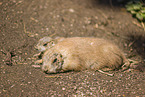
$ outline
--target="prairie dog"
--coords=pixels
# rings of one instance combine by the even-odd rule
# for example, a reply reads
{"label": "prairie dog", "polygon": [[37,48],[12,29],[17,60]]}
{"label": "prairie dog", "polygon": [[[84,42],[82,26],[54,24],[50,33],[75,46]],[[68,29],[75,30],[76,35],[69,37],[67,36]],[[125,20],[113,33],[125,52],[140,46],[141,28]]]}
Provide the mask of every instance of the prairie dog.
{"label": "prairie dog", "polygon": [[67,71],[71,70],[78,71],[87,69],[92,70],[102,70],[106,71],[118,69],[122,67],[123,69],[127,69],[128,68],[130,64],[129,62],[123,54],[123,53],[117,46],[106,40],[98,38],[79,37],[74,37],[70,38],[66,38],[59,42],[54,46],[53,47],[46,50],[42,58],[43,63],[42,68],[43,71],[47,73],[54,73]]}
{"label": "prairie dog", "polygon": [[53,38],[47,36],[42,38],[38,41],[38,43],[35,47],[38,51],[43,52],[52,47],[58,42],[63,40],[65,38],[61,37],[57,37],[53,39]]}

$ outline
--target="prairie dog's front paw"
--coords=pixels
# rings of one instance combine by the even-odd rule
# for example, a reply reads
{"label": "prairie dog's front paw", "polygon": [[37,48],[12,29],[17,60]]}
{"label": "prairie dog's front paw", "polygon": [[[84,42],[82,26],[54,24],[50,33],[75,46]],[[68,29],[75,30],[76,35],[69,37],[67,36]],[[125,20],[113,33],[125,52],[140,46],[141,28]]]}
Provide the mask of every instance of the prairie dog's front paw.
{"label": "prairie dog's front paw", "polygon": [[43,60],[42,62],[42,59],[38,60],[37,61],[36,59],[35,64],[42,64]]}

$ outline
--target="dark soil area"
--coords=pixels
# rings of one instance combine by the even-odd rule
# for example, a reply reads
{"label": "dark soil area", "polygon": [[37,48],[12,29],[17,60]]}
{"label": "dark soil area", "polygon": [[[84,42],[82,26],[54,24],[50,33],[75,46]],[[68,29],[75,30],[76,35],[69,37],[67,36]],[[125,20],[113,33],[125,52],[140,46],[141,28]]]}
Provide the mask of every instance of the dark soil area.
{"label": "dark soil area", "polygon": [[[81,97],[83,96],[90,97],[94,96],[99,97],[145,97],[145,74],[144,70],[145,64],[145,32],[139,25],[138,21],[130,15],[120,3],[114,2],[116,0],[2,0],[0,2],[0,69],[0,97],[55,97],[59,96],[66,97]],[[31,66],[34,65],[34,61],[32,58],[34,54],[39,53],[34,47],[37,43],[40,38],[45,36],[49,36],[56,37],[56,36],[71,37],[77,36],[98,37],[110,40],[117,44],[125,53],[128,58],[141,62],[135,71],[131,72],[111,71],[116,74],[112,77],[93,71],[69,72],[57,74],[46,74],[40,70]],[[112,1],[112,3],[108,2]]]}

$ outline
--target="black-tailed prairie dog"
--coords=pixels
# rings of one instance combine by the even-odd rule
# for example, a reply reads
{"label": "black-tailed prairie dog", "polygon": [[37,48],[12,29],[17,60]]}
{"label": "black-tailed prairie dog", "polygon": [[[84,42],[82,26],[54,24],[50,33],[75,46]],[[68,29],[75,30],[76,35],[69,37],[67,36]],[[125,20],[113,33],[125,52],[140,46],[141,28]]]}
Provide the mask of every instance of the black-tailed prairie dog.
{"label": "black-tailed prairie dog", "polygon": [[47,73],[54,73],[67,71],[72,70],[77,71],[89,69],[87,70],[102,70],[106,71],[113,70],[121,68],[123,69],[127,69],[128,68],[130,64],[128,60],[126,58],[123,53],[117,46],[110,42],[109,42],[106,40],[98,38],[80,37],[74,37],[70,38],[65,38],[61,41],[57,42],[54,46],[50,48],[45,51],[43,56],[42,57],[43,66],[42,64],[42,70]]}

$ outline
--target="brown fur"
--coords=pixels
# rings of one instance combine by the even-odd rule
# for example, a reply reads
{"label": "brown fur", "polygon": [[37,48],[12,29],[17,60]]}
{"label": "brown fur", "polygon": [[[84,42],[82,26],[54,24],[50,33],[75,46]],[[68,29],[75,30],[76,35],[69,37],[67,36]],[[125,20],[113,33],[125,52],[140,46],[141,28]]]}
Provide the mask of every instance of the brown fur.
{"label": "brown fur", "polygon": [[87,69],[92,70],[105,70],[105,71],[118,69],[122,66],[123,69],[127,69],[129,65],[130,65],[128,61],[125,57],[122,52],[117,46],[106,40],[97,38],[78,37],[74,37],[70,38],[66,38],[56,44],[51,48],[47,49],[42,58],[43,63],[42,68],[42,70],[48,73],[56,73],[62,71],[66,71],[73,70],[78,71]]}

